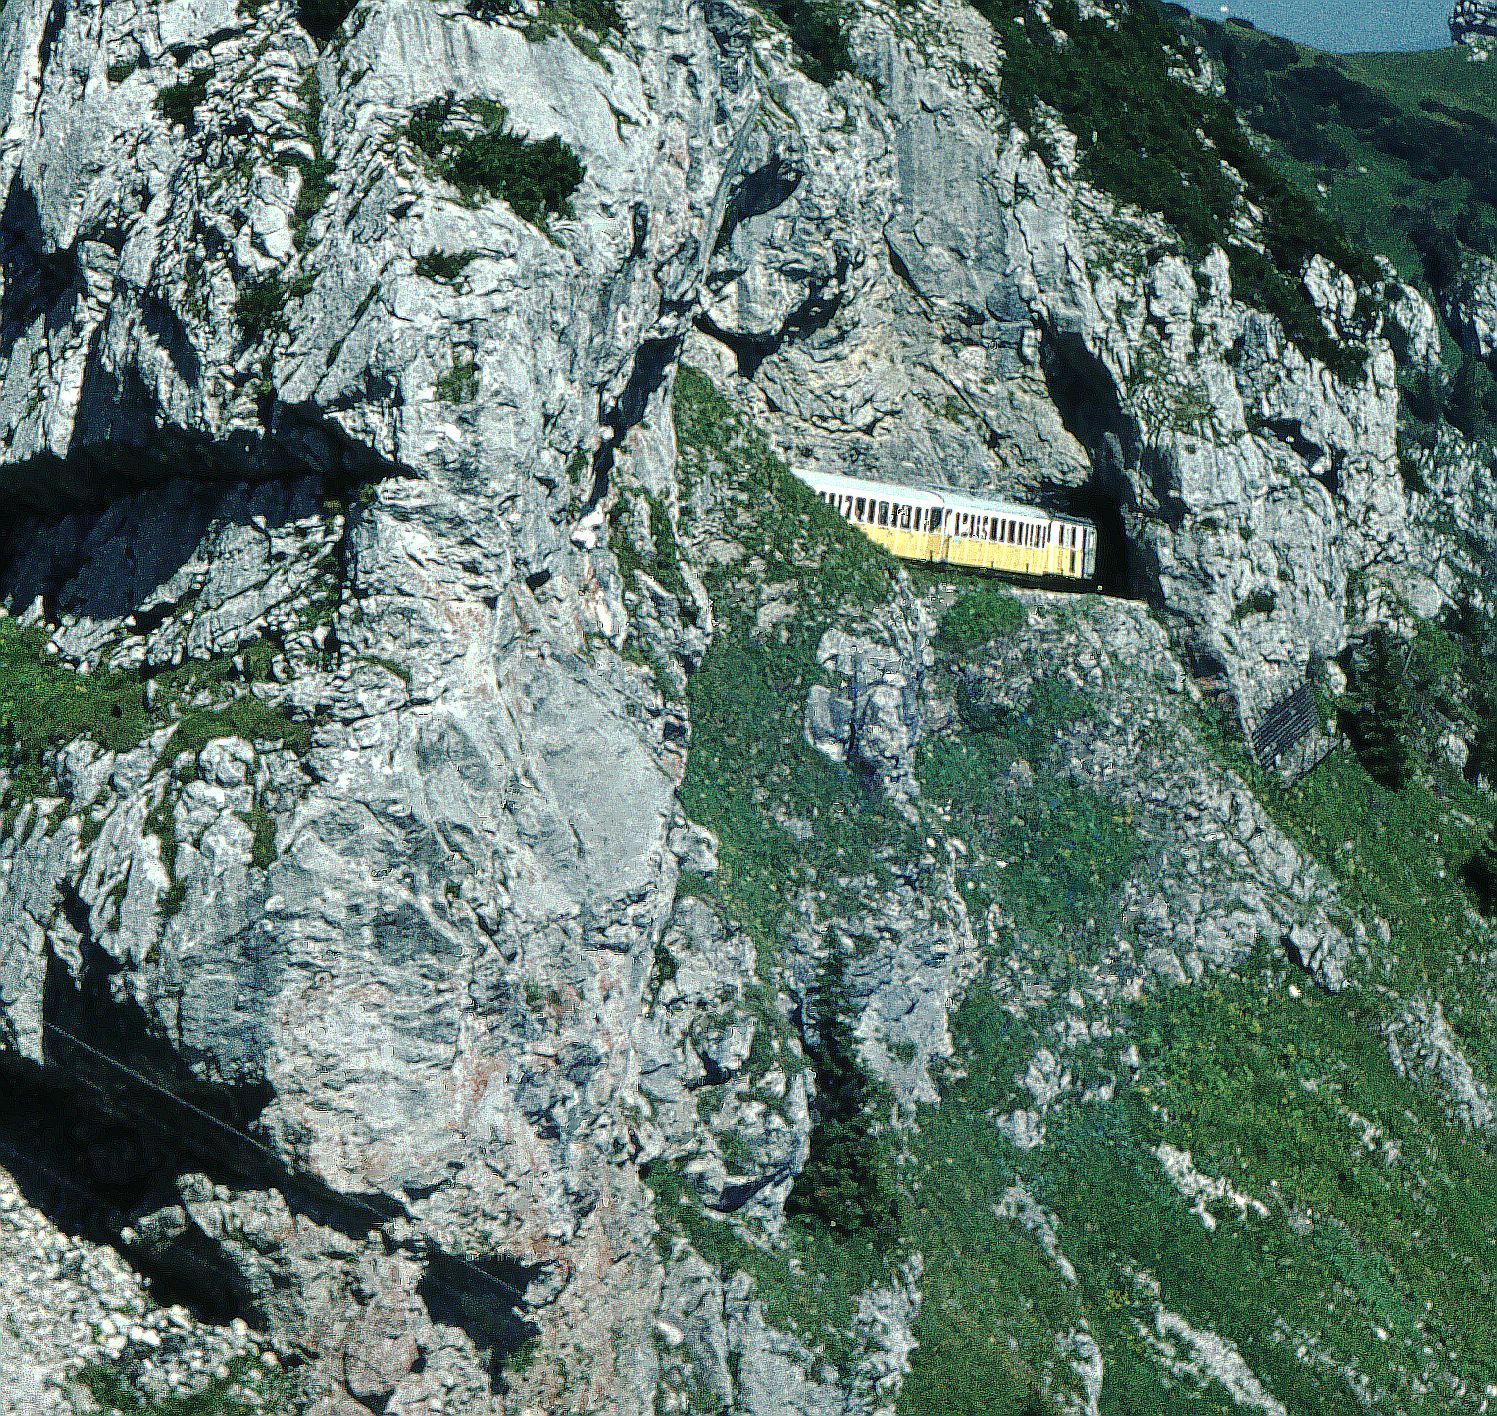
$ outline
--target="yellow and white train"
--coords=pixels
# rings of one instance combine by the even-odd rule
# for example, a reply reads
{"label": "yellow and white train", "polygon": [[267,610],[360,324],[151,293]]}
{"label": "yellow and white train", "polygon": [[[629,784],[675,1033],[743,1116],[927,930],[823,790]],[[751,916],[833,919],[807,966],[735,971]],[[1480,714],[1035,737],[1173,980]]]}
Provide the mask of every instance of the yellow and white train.
{"label": "yellow and white train", "polygon": [[947,489],[933,490],[808,471],[795,474],[825,502],[876,542],[901,558],[1039,578],[1059,578],[1090,581],[1096,576],[1096,527],[1083,519],[1054,515],[1012,502]]}

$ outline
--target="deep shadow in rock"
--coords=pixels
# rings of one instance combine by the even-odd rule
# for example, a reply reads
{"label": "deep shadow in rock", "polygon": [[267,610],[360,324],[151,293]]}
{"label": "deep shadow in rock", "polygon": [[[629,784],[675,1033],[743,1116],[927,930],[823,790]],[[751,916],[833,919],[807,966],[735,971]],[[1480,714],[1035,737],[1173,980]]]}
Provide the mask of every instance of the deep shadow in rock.
{"label": "deep shadow in rock", "polygon": [[1088,520],[1096,528],[1097,544],[1095,583],[1103,593],[1120,598],[1137,598],[1135,587],[1138,582],[1121,508],[1116,499],[1107,494],[1093,481],[1082,488],[1059,488],[1044,494],[1043,500],[1049,510]]}
{"label": "deep shadow in rock", "polygon": [[152,1027],[142,1010],[110,987],[117,968],[89,937],[80,900],[65,902],[66,915],[81,938],[82,968],[74,972],[52,957],[44,990],[42,1066],[0,1051],[0,1164],[12,1173],[28,1201],[62,1231],[122,1249],[162,1304],[183,1303],[205,1321],[222,1322],[237,1316],[258,1325],[262,1316],[247,1280],[222,1246],[185,1218],[161,1241],[125,1243],[121,1235],[150,1218],[181,1211],[183,1177],[199,1175],[234,1192],[274,1190],[292,1212],[355,1241],[365,1240],[386,1220],[406,1213],[402,1202],[382,1194],[345,1194],[295,1170],[253,1131],[272,1093],[263,1080],[215,1084],[201,1079]]}
{"label": "deep shadow in rock", "polygon": [[63,1233],[120,1249],[145,1280],[154,1300],[163,1305],[181,1304],[203,1321],[223,1323],[240,1316],[253,1323],[258,1317],[255,1303],[232,1268],[205,1243],[195,1252],[146,1253],[123,1244],[121,1234],[140,1216],[177,1203],[176,1179],[188,1170],[201,1168],[196,1158],[166,1134],[110,1114],[86,1088],[60,1084],[38,1069],[5,1057],[0,1060],[0,1164],[12,1175],[25,1199]]}
{"label": "deep shadow in rock", "polygon": [[83,619],[112,620],[136,614],[135,634],[147,634],[179,607],[160,599],[160,590],[197,555],[212,528],[253,527],[259,536],[316,513],[332,492],[324,478],[306,477],[282,484],[238,483],[218,485],[181,480],[123,497],[101,511],[80,511],[60,515],[38,513],[15,520],[0,536],[0,599],[8,599],[18,611],[40,597],[49,620],[68,614]]}
{"label": "deep shadow in rock", "polygon": [[504,1390],[504,1367],[541,1334],[539,1327],[524,1316],[526,1290],[541,1273],[540,1265],[527,1265],[500,1255],[472,1261],[435,1251],[428,1257],[426,1271],[418,1290],[433,1321],[462,1329],[488,1360],[491,1384],[496,1392]]}
{"label": "deep shadow in rock", "polygon": [[1054,324],[1047,328],[1042,365],[1051,399],[1066,429],[1088,453],[1093,473],[1084,488],[1057,487],[1045,492],[1044,501],[1053,509],[1091,520],[1098,529],[1097,583],[1105,594],[1158,601],[1152,557],[1129,535],[1127,512],[1136,505],[1135,478],[1146,475],[1167,517],[1178,511],[1171,488],[1173,480],[1164,466],[1148,468],[1149,451],[1141,442],[1135,424],[1121,407],[1111,375],[1078,334]]}
{"label": "deep shadow in rock", "polygon": [[1463,882],[1471,893],[1480,912],[1489,918],[1497,914],[1497,845],[1489,842],[1478,851],[1461,867],[1460,875]]}

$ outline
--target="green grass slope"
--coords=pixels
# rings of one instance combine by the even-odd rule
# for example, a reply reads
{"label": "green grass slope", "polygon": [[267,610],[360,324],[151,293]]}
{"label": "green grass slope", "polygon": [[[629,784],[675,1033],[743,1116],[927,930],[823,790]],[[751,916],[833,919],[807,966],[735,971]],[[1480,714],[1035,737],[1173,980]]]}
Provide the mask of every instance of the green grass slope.
{"label": "green grass slope", "polygon": [[[837,617],[874,613],[896,593],[896,568],[811,499],[701,375],[686,372],[676,392],[676,421],[687,471],[682,546],[731,541],[743,554],[708,571],[719,635],[690,689],[694,737],[683,799],[692,817],[720,834],[724,869],[696,887],[757,940],[766,997],[781,987],[780,963],[804,899],[841,918],[875,907],[888,876],[913,870],[926,834],[962,843],[955,881],[981,931],[986,965],[953,1020],[957,1053],[937,1104],[892,1130],[887,1099],[869,1082],[850,1083],[856,1047],[812,1061],[842,1100],[782,1238],[773,1245],[704,1210],[666,1167],[652,1175],[663,1219],[724,1272],[749,1271],[770,1314],[841,1364],[856,1359],[855,1298],[917,1252],[925,1261],[917,1349],[897,1406],[902,1416],[1039,1416],[1082,1394],[1090,1343],[1103,1363],[1099,1407],[1107,1416],[1234,1411],[1248,1381],[1295,1413],[1444,1413],[1474,1409],[1496,1376],[1497,1148],[1451,1121],[1440,1091],[1397,1075],[1382,1029],[1410,997],[1439,998],[1481,1077],[1497,1052],[1489,988],[1494,939],[1465,872],[1497,816],[1491,798],[1442,764],[1435,733],[1414,733],[1403,781],[1380,785],[1349,747],[1294,790],[1270,784],[1180,707],[1181,743],[1208,772],[1240,770],[1278,824],[1333,874],[1350,912],[1389,924],[1388,963],[1335,999],[1313,988],[1273,942],[1262,941],[1236,970],[1129,992],[1107,976],[1131,930],[1123,886],[1162,843],[1141,839],[1123,802],[1080,784],[1068,765],[1072,742],[1106,725],[1110,705],[1046,670],[1032,669],[1002,711],[963,690],[964,670],[1019,642],[1030,665],[1107,602],[1021,603],[995,584],[922,576],[922,594],[943,608],[932,687],[956,713],[920,750],[924,819],[913,829],[852,773],[806,746],[801,718],[820,631]],[[1483,640],[1470,634],[1420,648],[1419,700],[1399,709],[1410,724],[1475,695]],[[1069,1030],[1070,1087],[1045,1117],[1045,1143],[1022,1150],[995,1121],[1032,1102],[1021,1079],[1037,1050]],[[1196,1203],[1173,1184],[1161,1158],[1182,1151],[1223,1189]],[[766,585],[793,596],[799,615],[768,633],[757,614]],[[1000,984],[1017,963],[1032,973],[1040,1002],[1017,1012]],[[1052,1235],[1025,1223],[1013,1196],[1023,1191],[1051,1218]],[[840,1210],[817,1202],[811,1190],[854,1199]],[[1118,1063],[1129,1043],[1139,1050],[1131,1072]],[[837,1008],[834,978],[816,1006]],[[692,524],[711,500],[711,526]],[[1073,1041],[1078,1016],[1093,1032]]]}

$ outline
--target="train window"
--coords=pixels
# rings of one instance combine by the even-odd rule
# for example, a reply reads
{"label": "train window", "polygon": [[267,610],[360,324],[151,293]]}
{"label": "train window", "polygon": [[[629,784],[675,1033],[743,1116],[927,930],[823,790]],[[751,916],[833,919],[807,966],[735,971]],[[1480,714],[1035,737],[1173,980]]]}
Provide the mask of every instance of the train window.
{"label": "train window", "polygon": [[865,518],[865,499],[861,497],[857,497],[854,502],[853,519],[861,523]]}

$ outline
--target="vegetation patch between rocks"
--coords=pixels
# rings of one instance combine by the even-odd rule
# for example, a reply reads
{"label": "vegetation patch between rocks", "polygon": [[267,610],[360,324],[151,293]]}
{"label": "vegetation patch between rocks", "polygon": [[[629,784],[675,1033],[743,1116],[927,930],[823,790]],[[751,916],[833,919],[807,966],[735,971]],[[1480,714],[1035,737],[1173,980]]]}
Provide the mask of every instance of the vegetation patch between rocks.
{"label": "vegetation patch between rocks", "polygon": [[123,1364],[96,1363],[83,1369],[76,1379],[102,1412],[128,1416],[289,1416],[293,1409],[291,1379],[278,1371],[272,1372],[248,1358],[232,1362],[226,1376],[211,1379],[194,1391],[152,1396],[139,1389]]}
{"label": "vegetation patch between rocks", "polygon": [[164,755],[173,759],[199,752],[209,741],[226,736],[273,743],[304,751],[310,746],[312,726],[231,682],[236,671],[229,657],[191,663],[147,677],[103,669],[84,674],[61,662],[47,650],[46,632],[0,618],[0,745],[10,779],[0,800],[0,834],[7,834],[25,802],[56,791],[55,754],[64,745],[85,737],[114,754],[131,751],[164,726],[176,725]]}
{"label": "vegetation patch between rocks", "polygon": [[[584,54],[607,67],[599,41],[626,33],[624,17],[614,0],[547,0],[525,24],[525,36],[533,42],[542,42],[558,33],[565,34]],[[520,20],[526,13],[517,0],[469,0],[468,12],[481,20],[503,19]]]}
{"label": "vegetation patch between rocks", "polygon": [[534,141],[514,131],[505,108],[492,100],[474,99],[460,106],[449,98],[427,102],[414,112],[406,132],[433,172],[453,185],[470,204],[488,196],[501,198],[526,221],[543,229],[550,218],[572,216],[571,198],[584,179],[585,170],[576,153],[556,135]]}
{"label": "vegetation patch between rocks", "polygon": [[[815,650],[825,629],[887,600],[897,583],[894,562],[816,499],[699,371],[683,367],[675,389],[674,414],[683,470],[683,508],[710,500],[722,529],[742,550],[731,564],[702,564],[717,620],[711,649],[688,684],[693,736],[681,801],[688,816],[717,834],[721,867],[711,879],[688,883],[757,945],[759,977],[766,996],[761,1031],[787,1027],[777,1003],[801,890],[813,890],[828,912],[854,908],[890,883],[889,859],[914,852],[918,842],[909,825],[846,768],[830,762],[806,742],[801,718],[808,690],[821,677]],[[750,1272],[772,1321],[792,1329],[839,1364],[852,1361],[858,1297],[872,1284],[891,1282],[901,1255],[894,1224],[892,1148],[887,1143],[887,1099],[861,1069],[839,985],[840,957],[830,953],[815,997],[816,1033],[807,1046],[819,1085],[812,1164],[794,1187],[787,1226],[776,1245],[754,1244],[728,1220],[705,1210],[687,1180],[665,1165],[650,1173],[662,1219],[721,1269]],[[620,558],[626,577],[642,570],[664,585],[678,581],[677,552],[664,505],[649,504],[652,552],[629,550]],[[769,633],[759,627],[760,594],[766,586],[794,601],[797,611]]]}

